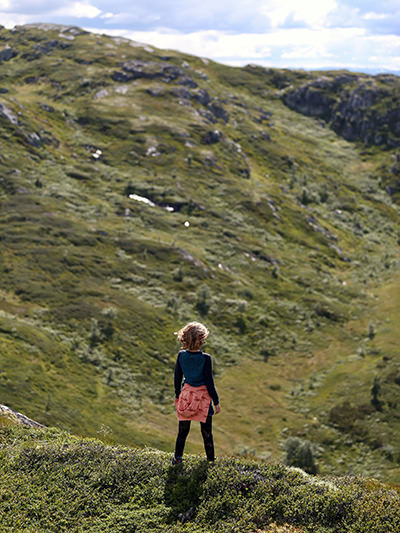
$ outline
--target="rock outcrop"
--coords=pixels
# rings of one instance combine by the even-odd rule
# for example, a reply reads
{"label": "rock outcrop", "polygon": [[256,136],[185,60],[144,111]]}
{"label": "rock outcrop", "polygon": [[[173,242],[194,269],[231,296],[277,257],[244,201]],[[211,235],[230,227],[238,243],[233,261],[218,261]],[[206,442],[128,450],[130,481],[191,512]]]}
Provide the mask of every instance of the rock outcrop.
{"label": "rock outcrop", "polygon": [[122,64],[122,68],[123,72],[119,71],[115,71],[112,75],[112,79],[119,82],[121,81],[126,82],[140,78],[153,79],[161,79],[162,81],[169,82],[176,79],[184,73],[179,67],[165,63],[160,63],[151,61],[146,62],[135,60],[131,60]]}
{"label": "rock outcrop", "polygon": [[327,122],[334,131],[348,141],[361,141],[368,145],[375,145],[390,148],[400,146],[400,97],[391,91],[390,82],[390,77],[381,76],[374,79],[368,79],[355,75],[347,74],[332,78],[324,77],[319,78],[297,88],[285,91],[283,98],[286,105],[292,109],[305,115],[318,117]]}
{"label": "rock outcrop", "polygon": [[37,428],[44,428],[47,427],[35,421],[20,413],[13,410],[7,406],[0,404],[0,416],[13,422],[19,424]]}

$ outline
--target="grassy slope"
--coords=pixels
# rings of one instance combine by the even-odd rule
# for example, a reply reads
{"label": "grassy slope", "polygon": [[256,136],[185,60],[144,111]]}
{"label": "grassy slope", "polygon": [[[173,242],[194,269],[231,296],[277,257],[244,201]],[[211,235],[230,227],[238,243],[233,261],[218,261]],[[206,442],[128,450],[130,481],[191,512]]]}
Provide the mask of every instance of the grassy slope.
{"label": "grassy slope", "polygon": [[[215,356],[217,383],[226,410],[216,425],[217,446],[223,452],[280,457],[282,441],[291,434],[314,439],[322,471],[352,470],[361,450],[366,458],[355,469],[397,482],[399,478],[397,442],[400,429],[396,418],[398,355],[387,345],[394,340],[398,308],[388,306],[387,297],[398,284],[398,208],[379,186],[381,168],[390,162],[391,153],[342,141],[319,121],[293,113],[280,100],[280,79],[299,84],[312,74],[258,69],[235,69],[170,51],[151,50],[107,37],[83,34],[72,40],[53,32],[22,28],[14,33],[1,29],[0,37],[20,54],[1,66],[0,86],[9,90],[0,100],[16,114],[18,126],[1,117],[1,210],[0,389],[2,402],[47,424],[116,442],[172,449],[175,427],[170,379],[177,347],[172,332],[188,319],[203,319],[213,332],[206,348]],[[210,109],[175,92],[183,88],[178,82],[141,79],[120,84],[110,78],[122,62],[131,58],[177,65],[229,113],[229,122],[202,115]],[[379,373],[384,412],[369,412],[361,434],[352,425],[336,428],[329,411],[346,395],[355,410],[369,402],[374,374]],[[21,57],[53,39],[72,45],[66,49],[56,46],[36,59]],[[216,128],[223,133],[220,142],[206,145],[202,137]],[[127,197],[130,192],[149,198],[158,206],[150,207]],[[365,341],[371,320],[377,332],[374,342]],[[392,429],[380,443],[373,440],[389,423]],[[42,137],[42,146],[32,146],[33,131]],[[99,161],[92,158],[96,148],[103,152]],[[175,205],[175,212],[169,214],[162,205]],[[192,443],[188,451],[200,451],[200,444]],[[383,323],[382,313],[388,313],[391,322]],[[148,90],[162,91],[158,96],[149,95]]]}
{"label": "grassy slope", "polygon": [[312,477],[297,469],[291,469],[281,465],[263,465],[246,459],[220,458],[213,466],[195,456],[188,456],[185,464],[177,467],[171,466],[170,455],[160,451],[107,446],[99,440],[82,439],[54,429],[36,430],[17,427],[0,428],[0,470],[3,483],[0,501],[3,531],[25,532],[80,531],[91,532],[166,531],[209,532],[217,530],[226,533],[253,531],[269,533],[318,532],[384,533],[397,530],[400,523],[399,493],[394,489],[375,480],[362,480],[355,477]]}

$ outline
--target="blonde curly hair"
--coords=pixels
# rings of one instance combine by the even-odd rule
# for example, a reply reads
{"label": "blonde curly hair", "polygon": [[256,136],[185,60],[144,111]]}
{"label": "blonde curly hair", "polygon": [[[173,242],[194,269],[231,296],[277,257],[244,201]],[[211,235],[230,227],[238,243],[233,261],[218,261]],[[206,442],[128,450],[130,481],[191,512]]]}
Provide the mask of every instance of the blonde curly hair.
{"label": "blonde curly hair", "polygon": [[194,351],[198,350],[203,345],[207,338],[209,334],[208,329],[202,323],[196,322],[191,322],[187,324],[176,333],[178,340],[181,342],[183,349],[186,349],[190,351]]}

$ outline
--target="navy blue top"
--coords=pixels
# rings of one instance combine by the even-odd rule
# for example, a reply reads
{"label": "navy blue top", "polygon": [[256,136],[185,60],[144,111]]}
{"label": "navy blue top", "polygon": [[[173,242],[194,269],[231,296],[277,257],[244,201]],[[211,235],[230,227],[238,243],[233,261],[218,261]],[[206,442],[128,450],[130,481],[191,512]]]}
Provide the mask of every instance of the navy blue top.
{"label": "navy blue top", "polygon": [[178,399],[182,386],[182,380],[184,376],[184,382],[195,387],[206,385],[206,386],[215,406],[219,404],[219,398],[214,383],[212,372],[211,356],[208,354],[201,351],[192,352],[187,350],[183,350],[178,353],[178,355],[175,367],[174,377],[175,395]]}

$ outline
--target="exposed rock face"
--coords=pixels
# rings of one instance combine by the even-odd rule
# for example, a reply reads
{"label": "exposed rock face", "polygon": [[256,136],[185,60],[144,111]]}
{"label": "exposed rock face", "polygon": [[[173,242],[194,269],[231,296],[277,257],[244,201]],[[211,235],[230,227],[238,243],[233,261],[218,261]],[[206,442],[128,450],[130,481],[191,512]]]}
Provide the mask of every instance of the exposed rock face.
{"label": "exposed rock face", "polygon": [[[380,86],[371,80],[365,80],[354,75],[341,75],[332,79],[320,78],[304,85],[299,88],[286,92],[283,99],[287,106],[305,115],[318,117],[326,121],[334,131],[347,140],[352,141],[361,140],[364,144],[385,146],[389,148],[400,146],[400,99],[392,94],[389,88]],[[389,105],[381,105],[383,101],[390,99]]]}
{"label": "exposed rock face", "polygon": [[169,82],[176,79],[184,73],[179,67],[165,63],[152,62],[145,62],[132,60],[123,63],[122,68],[124,72],[116,71],[112,74],[112,79],[115,81],[123,81],[125,82],[141,78],[152,79],[162,79],[162,81]]}

